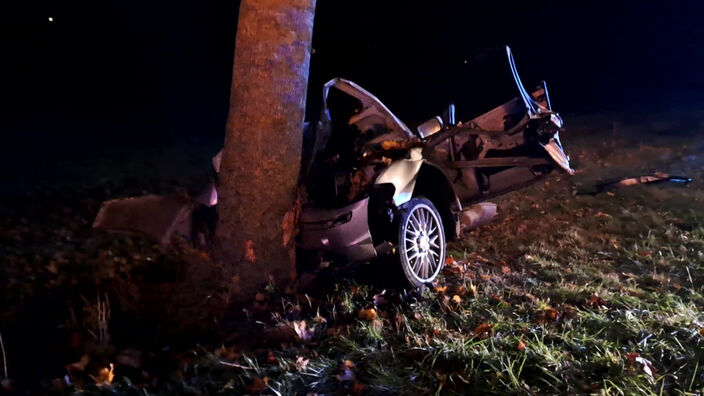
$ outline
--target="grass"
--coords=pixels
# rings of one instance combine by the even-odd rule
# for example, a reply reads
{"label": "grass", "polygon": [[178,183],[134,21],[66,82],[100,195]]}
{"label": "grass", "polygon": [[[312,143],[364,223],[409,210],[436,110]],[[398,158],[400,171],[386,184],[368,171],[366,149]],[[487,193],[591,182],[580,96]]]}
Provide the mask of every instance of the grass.
{"label": "grass", "polygon": [[[378,283],[362,281],[357,272],[371,269],[330,268],[325,287],[310,292],[289,294],[270,286],[248,307],[234,306],[227,298],[230,289],[215,281],[206,282],[207,292],[188,284],[194,268],[182,255],[196,256],[201,279],[226,278],[228,272],[198,252],[186,249],[178,254],[162,252],[142,241],[128,239],[107,240],[81,261],[75,252],[37,257],[44,270],[37,272],[20,266],[28,256],[14,253],[3,271],[19,271],[35,278],[9,280],[17,310],[25,310],[38,281],[74,299],[66,284],[88,284],[110,295],[113,350],[80,346],[92,359],[85,373],[72,373],[72,386],[56,379],[48,388],[58,390],[182,393],[365,394],[516,394],[691,395],[704,393],[704,256],[704,198],[702,162],[685,162],[684,157],[703,154],[695,141],[684,137],[653,140],[650,147],[623,139],[604,144],[601,135],[573,139],[563,138],[579,169],[575,177],[555,176],[543,183],[499,198],[500,218],[447,247],[451,257],[436,283],[419,290],[382,290]],[[196,312],[203,328],[216,330],[206,338],[199,331],[178,343],[167,337],[169,349],[140,344],[145,356],[138,367],[131,367],[118,357],[135,342],[124,336],[125,317],[156,315],[158,323],[178,326]],[[591,196],[578,193],[592,182],[619,171],[628,176],[651,168],[694,176],[695,182],[687,189],[663,185],[637,186]],[[116,361],[115,378],[111,385],[98,387],[82,376]],[[154,300],[126,296],[135,288],[145,296],[164,295]],[[180,330],[155,328],[154,333],[172,335]],[[176,272],[171,281],[163,281],[163,275]],[[98,262],[102,265],[100,273],[91,270]]]}

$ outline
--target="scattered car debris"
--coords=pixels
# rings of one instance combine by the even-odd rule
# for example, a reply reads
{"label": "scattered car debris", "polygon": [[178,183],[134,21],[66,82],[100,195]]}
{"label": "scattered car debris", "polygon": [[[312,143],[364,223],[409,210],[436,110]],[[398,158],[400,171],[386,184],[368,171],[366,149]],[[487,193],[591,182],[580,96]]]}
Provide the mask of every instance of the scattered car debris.
{"label": "scattered car debris", "polygon": [[[399,119],[376,97],[355,83],[337,77],[323,86],[323,107],[318,124],[306,124],[304,140],[312,144],[305,150],[301,187],[305,193],[301,208],[297,243],[303,250],[320,251],[343,256],[354,261],[369,261],[382,256],[395,256],[408,283],[417,286],[433,281],[445,263],[445,242],[459,236],[461,232],[489,222],[496,214],[496,205],[485,201],[536,182],[556,169],[574,174],[558,136],[564,121],[551,107],[546,84],[542,82],[531,94],[522,86],[510,47],[500,53],[504,76],[511,79],[513,92],[493,109],[466,122],[455,121],[455,105],[450,105],[443,113],[412,129]],[[150,196],[109,201],[103,204],[93,227],[107,230],[143,232],[166,244],[174,233],[193,237],[188,228],[194,210],[199,207],[213,207],[217,202],[217,187],[213,183],[195,199],[170,200],[164,197]],[[213,167],[219,172],[220,156],[220,152],[213,160]]]}
{"label": "scattered car debris", "polygon": [[165,245],[169,244],[173,235],[181,235],[190,239],[192,228],[192,213],[199,204],[195,201],[186,197],[172,196],[147,195],[140,197],[131,197],[106,201],[102,205],[93,224],[93,228],[115,232],[128,233],[142,233]]}
{"label": "scattered car debris", "polygon": [[633,177],[629,177],[620,179],[603,182],[595,185],[595,191],[591,194],[593,195],[620,187],[632,186],[642,184],[651,184],[669,182],[685,186],[689,185],[692,181],[692,178],[684,176],[675,176],[660,172],[653,172],[652,174]]}

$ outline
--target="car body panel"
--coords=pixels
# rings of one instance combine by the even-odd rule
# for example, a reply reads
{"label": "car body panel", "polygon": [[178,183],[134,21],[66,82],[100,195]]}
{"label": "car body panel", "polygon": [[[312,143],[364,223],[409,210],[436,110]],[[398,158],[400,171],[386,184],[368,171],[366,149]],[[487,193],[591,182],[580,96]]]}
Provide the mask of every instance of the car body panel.
{"label": "car body panel", "polygon": [[326,250],[335,252],[355,261],[369,260],[377,256],[374,248],[368,223],[368,209],[369,199],[367,198],[344,207],[335,209],[324,209],[312,207],[304,207],[299,220],[302,231],[300,238],[300,244],[310,250]]}
{"label": "car body panel", "polygon": [[393,197],[393,202],[397,207],[407,202],[412,198],[416,180],[420,169],[423,164],[423,161],[418,149],[413,149],[416,153],[416,155],[411,154],[411,158],[398,160],[392,163],[385,169],[380,172],[374,183],[378,185],[388,183],[393,185],[395,189]]}

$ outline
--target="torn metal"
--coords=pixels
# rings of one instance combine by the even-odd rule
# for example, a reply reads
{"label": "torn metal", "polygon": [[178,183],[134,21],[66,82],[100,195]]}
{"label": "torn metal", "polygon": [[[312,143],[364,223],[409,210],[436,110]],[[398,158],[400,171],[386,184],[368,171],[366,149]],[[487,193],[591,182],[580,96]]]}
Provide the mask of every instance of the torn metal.
{"label": "torn metal", "polygon": [[632,186],[642,184],[651,184],[669,182],[685,186],[689,185],[692,181],[692,178],[684,176],[676,176],[661,172],[653,172],[652,174],[607,181],[595,185],[595,190],[594,194],[620,187]]}
{"label": "torn metal", "polygon": [[194,210],[199,204],[195,201],[186,197],[150,195],[139,197],[131,197],[107,201],[103,203],[93,223],[93,228],[120,233],[139,233],[144,234],[165,245],[169,243],[173,235],[179,235],[190,238],[192,230],[192,215]]}

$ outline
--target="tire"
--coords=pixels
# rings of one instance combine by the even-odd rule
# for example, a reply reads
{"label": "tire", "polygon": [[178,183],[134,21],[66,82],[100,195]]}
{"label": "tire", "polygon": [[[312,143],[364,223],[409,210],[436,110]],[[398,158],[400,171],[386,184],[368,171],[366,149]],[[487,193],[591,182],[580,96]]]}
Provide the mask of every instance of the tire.
{"label": "tire", "polygon": [[432,202],[427,199],[418,197],[412,199],[403,206],[398,226],[398,254],[402,272],[408,284],[414,287],[418,287],[431,282],[436,278],[443,266],[445,261],[446,248],[445,243],[446,239],[440,214]]}

